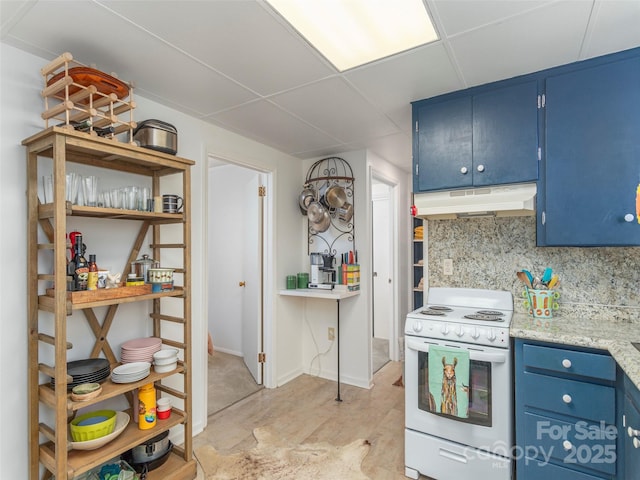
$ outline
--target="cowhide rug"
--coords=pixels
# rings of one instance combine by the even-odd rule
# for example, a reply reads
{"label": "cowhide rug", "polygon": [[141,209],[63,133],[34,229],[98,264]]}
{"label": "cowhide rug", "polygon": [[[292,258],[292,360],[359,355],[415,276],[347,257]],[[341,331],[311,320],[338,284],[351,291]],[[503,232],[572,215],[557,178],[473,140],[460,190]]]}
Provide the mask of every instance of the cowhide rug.
{"label": "cowhide rug", "polygon": [[331,480],[339,479],[360,480],[370,480],[360,469],[362,461],[370,449],[370,442],[361,439],[341,447],[336,447],[325,442],[313,444],[291,444],[277,437],[267,428],[257,428],[252,432],[258,443],[252,450],[229,455],[221,455],[210,445],[196,449],[195,454],[201,465],[208,480],[265,480],[296,479]]}

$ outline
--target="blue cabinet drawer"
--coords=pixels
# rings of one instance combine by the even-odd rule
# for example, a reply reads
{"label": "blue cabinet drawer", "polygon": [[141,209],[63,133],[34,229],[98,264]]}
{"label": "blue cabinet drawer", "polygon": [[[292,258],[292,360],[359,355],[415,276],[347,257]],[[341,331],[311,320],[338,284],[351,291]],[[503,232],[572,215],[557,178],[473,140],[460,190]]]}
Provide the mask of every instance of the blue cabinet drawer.
{"label": "blue cabinet drawer", "polygon": [[520,388],[524,388],[522,397],[525,404],[517,408],[529,407],[548,411],[596,422],[603,421],[608,424],[615,424],[615,389],[610,387],[526,372],[521,376],[522,382]]}
{"label": "blue cabinet drawer", "polygon": [[553,372],[557,372],[570,375],[611,381],[615,381],[616,377],[616,366],[615,362],[611,356],[604,354],[581,352],[560,348],[556,348],[525,344],[523,347],[523,361],[525,369],[530,368],[544,369]]}
{"label": "blue cabinet drawer", "polygon": [[609,479],[609,476],[600,477],[580,472],[559,466],[541,462],[526,457],[518,461],[517,480],[598,480]]}
{"label": "blue cabinet drawer", "polygon": [[586,468],[612,475],[616,473],[616,446],[617,430],[614,426],[577,420],[573,422],[567,422],[527,412],[524,416],[524,453],[541,461],[552,459],[568,468]]}

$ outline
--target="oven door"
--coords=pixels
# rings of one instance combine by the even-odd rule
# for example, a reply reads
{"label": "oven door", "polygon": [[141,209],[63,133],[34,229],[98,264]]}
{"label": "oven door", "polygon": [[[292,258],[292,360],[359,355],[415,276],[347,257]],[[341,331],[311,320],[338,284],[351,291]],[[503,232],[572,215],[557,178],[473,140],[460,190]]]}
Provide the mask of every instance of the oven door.
{"label": "oven door", "polygon": [[[485,346],[407,336],[406,341],[405,374],[405,420],[407,428],[420,432],[507,456],[512,444],[512,387],[510,350]],[[430,346],[443,346],[468,350],[470,359],[469,374],[469,418],[461,418],[439,413],[439,402],[440,392],[429,392],[428,369]]]}

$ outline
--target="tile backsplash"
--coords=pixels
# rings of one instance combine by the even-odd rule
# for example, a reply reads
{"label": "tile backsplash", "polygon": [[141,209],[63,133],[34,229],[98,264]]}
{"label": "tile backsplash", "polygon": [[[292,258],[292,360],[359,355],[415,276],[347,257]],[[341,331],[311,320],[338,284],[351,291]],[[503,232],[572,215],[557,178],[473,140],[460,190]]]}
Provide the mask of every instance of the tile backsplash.
{"label": "tile backsplash", "polygon": [[[640,322],[640,247],[604,247],[600,248],[552,247],[535,247],[536,217],[485,217],[481,218],[427,221],[425,230],[428,246],[428,286],[439,286],[479,288],[510,290],[514,296],[514,311],[524,312],[522,293],[525,287],[516,277],[516,271],[526,269],[536,276],[541,276],[545,267],[551,267],[561,280],[558,289],[560,308],[556,315],[597,315],[606,321]],[[453,275],[443,275],[443,259],[453,259]]]}

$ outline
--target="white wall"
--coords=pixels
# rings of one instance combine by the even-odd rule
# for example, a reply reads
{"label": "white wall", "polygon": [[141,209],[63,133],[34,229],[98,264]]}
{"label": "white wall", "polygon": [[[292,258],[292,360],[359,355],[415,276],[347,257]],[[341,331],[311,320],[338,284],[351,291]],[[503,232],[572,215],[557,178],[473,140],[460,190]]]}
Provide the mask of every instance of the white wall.
{"label": "white wall", "polygon": [[[39,92],[43,87],[39,69],[50,60],[37,57],[0,43],[0,133],[0,204],[7,206],[2,217],[0,258],[3,272],[0,279],[0,380],[4,388],[0,400],[4,414],[0,448],[2,478],[23,478],[28,464],[27,323],[26,298],[26,246],[24,240],[27,230],[26,195],[26,155],[20,141],[45,128],[40,116],[44,106]],[[283,289],[285,273],[303,268],[301,262],[291,254],[304,248],[299,235],[300,216],[296,204],[302,168],[299,161],[267,147],[137,96],[136,120],[159,118],[174,124],[179,132],[179,155],[197,161],[192,170],[192,236],[193,244],[192,287],[193,338],[194,432],[202,431],[206,422],[206,326],[207,290],[205,270],[207,262],[205,222],[207,191],[207,155],[238,160],[275,173],[272,201],[275,213],[269,228],[277,234],[278,241],[271,244],[269,260],[273,265],[273,283]],[[300,329],[295,328],[297,311],[272,293],[267,301],[275,323],[267,351],[276,352],[269,357],[274,363],[274,375],[266,380],[268,386],[275,386],[281,377],[301,365],[299,342]],[[113,235],[128,234],[126,226],[114,221],[118,228],[104,236],[91,234],[91,248],[100,258],[118,265],[125,261],[121,258],[131,245],[131,240],[123,247],[113,240]],[[91,345],[93,336],[88,330],[82,317],[75,314],[68,322],[69,333],[78,340],[68,359],[80,358]],[[117,321],[109,340],[116,348],[127,335],[117,323],[135,324],[133,335],[137,336],[149,331],[150,325],[138,317],[138,304]],[[99,225],[84,220],[82,229],[88,232],[98,231]],[[162,188],[173,189],[180,185],[170,178]]]}

